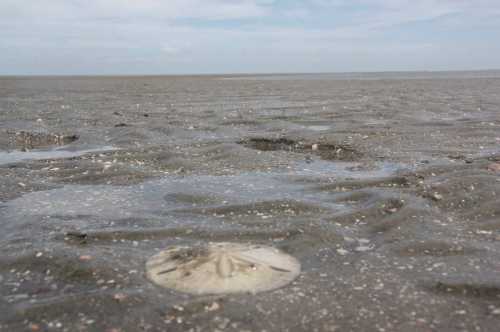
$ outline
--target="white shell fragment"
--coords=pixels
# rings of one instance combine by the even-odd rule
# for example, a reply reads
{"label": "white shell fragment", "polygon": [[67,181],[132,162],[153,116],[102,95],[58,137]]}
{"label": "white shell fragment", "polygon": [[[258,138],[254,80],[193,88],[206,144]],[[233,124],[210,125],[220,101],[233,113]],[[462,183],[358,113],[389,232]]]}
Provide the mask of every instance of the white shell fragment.
{"label": "white shell fragment", "polygon": [[256,245],[250,245],[231,243],[209,243],[211,244],[192,247],[173,247],[160,252],[149,259],[146,264],[147,275],[150,280],[163,287],[193,294],[218,294],[247,292],[254,293],[275,289],[283,286],[294,280],[300,273],[300,262],[293,257],[271,247]]}

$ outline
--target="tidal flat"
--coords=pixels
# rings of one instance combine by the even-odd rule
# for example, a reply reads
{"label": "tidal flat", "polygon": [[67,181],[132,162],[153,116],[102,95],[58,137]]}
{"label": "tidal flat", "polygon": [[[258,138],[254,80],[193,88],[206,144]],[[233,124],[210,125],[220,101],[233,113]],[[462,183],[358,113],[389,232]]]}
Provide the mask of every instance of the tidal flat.
{"label": "tidal flat", "polygon": [[[0,77],[0,331],[496,331],[500,325],[500,71],[431,73],[194,76],[110,77]],[[166,248],[204,245],[221,242],[272,247],[295,258],[301,265],[300,275],[286,286],[258,293],[195,295],[157,286],[147,278],[146,261]]]}

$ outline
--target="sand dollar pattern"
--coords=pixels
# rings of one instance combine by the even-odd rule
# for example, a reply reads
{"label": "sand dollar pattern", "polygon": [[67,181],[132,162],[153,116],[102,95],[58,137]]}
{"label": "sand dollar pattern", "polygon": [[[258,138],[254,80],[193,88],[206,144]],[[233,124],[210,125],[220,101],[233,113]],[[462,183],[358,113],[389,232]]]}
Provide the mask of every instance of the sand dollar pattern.
{"label": "sand dollar pattern", "polygon": [[163,287],[193,294],[219,294],[248,292],[253,293],[271,290],[284,286],[293,281],[300,273],[300,264],[297,259],[275,248],[266,246],[231,243],[208,243],[210,244],[190,247],[173,247],[160,252],[149,259],[146,264],[147,275],[150,280]]}

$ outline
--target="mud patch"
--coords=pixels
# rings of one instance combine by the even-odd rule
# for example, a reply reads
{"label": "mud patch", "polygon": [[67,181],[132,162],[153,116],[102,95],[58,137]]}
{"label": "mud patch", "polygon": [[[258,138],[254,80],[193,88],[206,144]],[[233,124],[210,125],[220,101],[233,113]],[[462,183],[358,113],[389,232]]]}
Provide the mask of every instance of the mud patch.
{"label": "mud patch", "polygon": [[42,148],[53,146],[59,146],[66,145],[78,140],[79,136],[75,134],[49,133],[45,133],[39,132],[39,133],[24,131],[19,131],[14,133],[11,138],[14,143],[15,148],[19,149],[23,151]]}
{"label": "mud patch", "polygon": [[261,151],[284,151],[304,154],[305,153],[319,156],[320,157],[325,160],[331,160],[352,161],[361,158],[363,154],[352,147],[344,144],[343,144],[297,141],[287,138],[249,138],[238,143],[250,148]]}
{"label": "mud patch", "polygon": [[499,301],[500,301],[500,286],[491,284],[460,283],[443,282],[439,282],[430,287],[430,289],[435,292],[452,295],[468,297],[483,298],[493,299]]}

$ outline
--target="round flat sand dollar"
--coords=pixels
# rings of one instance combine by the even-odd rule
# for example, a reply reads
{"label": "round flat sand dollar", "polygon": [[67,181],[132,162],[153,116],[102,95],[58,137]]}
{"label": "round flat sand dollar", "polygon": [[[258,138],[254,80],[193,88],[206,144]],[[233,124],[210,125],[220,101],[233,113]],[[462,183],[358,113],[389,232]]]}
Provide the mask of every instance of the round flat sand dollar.
{"label": "round flat sand dollar", "polygon": [[160,252],[149,259],[146,264],[147,275],[150,280],[163,287],[193,294],[219,294],[249,292],[254,293],[275,289],[283,286],[294,280],[300,273],[300,264],[297,259],[277,249],[267,246],[230,243],[209,243],[211,244],[189,247],[173,247]]}

